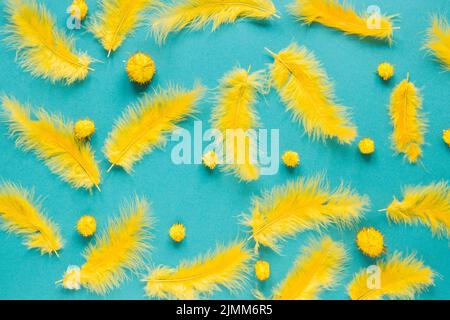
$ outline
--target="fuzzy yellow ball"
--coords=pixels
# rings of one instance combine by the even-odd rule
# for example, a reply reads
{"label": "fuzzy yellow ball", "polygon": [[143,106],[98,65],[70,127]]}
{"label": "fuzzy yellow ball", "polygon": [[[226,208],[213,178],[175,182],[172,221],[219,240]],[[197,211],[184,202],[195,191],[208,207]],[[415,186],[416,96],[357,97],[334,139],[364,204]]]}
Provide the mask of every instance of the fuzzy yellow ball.
{"label": "fuzzy yellow ball", "polygon": [[85,1],[86,0],[74,0],[70,8],[70,12],[71,16],[76,16],[74,17],[81,19],[79,20],[84,20],[88,12],[88,7]]}
{"label": "fuzzy yellow ball", "polygon": [[442,137],[444,142],[449,146],[450,146],[450,129],[447,129],[443,131]]}
{"label": "fuzzy yellow ball", "polygon": [[95,131],[95,126],[94,122],[88,119],[84,119],[86,120],[78,120],[75,124],[74,130],[75,134],[75,136],[79,139],[86,139],[92,136],[92,135]]}
{"label": "fuzzy yellow ball", "polygon": [[389,80],[394,74],[394,67],[390,64],[386,62],[384,62],[379,65],[377,69],[378,75],[385,81]]}
{"label": "fuzzy yellow ball", "polygon": [[284,164],[288,167],[289,167],[293,168],[298,166],[300,161],[298,153],[294,151],[290,151],[291,150],[284,152],[284,154],[282,156],[282,160]]}
{"label": "fuzzy yellow ball", "polygon": [[91,236],[95,233],[96,229],[96,221],[94,217],[89,215],[84,215],[86,216],[81,217],[78,222],[77,225],[77,229],[80,234],[85,237],[87,237]]}
{"label": "fuzzy yellow ball", "polygon": [[263,281],[267,280],[269,278],[270,274],[270,266],[268,262],[263,260],[258,260],[255,264],[255,273],[258,280]]}
{"label": "fuzzy yellow ball", "polygon": [[169,234],[173,241],[174,240],[176,242],[180,242],[185,238],[185,234],[186,230],[184,226],[184,225],[178,223],[173,225],[172,225],[169,231]]}
{"label": "fuzzy yellow ball", "polygon": [[369,138],[364,138],[358,143],[358,147],[361,153],[366,155],[371,154],[375,151],[375,145],[373,140]]}
{"label": "fuzzy yellow ball", "polygon": [[215,168],[218,163],[219,160],[217,155],[214,151],[211,151],[207,152],[203,155],[202,160],[203,164],[208,168],[212,170]]}
{"label": "fuzzy yellow ball", "polygon": [[385,249],[384,242],[384,237],[379,231],[372,227],[364,228],[359,231],[356,238],[356,242],[358,247],[362,252],[364,254],[370,257],[374,258],[379,256],[383,253]]}
{"label": "fuzzy yellow ball", "polygon": [[150,56],[141,52],[139,52],[130,57],[126,65],[126,71],[131,81],[143,85],[148,84],[152,79],[155,73],[155,66],[154,62]]}

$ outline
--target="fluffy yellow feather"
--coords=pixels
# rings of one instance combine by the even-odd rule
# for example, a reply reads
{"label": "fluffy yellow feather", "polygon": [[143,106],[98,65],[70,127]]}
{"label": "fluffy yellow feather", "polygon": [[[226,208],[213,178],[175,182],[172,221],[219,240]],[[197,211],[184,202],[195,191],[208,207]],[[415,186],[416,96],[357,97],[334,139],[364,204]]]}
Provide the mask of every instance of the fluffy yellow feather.
{"label": "fluffy yellow feather", "polygon": [[433,285],[433,280],[434,274],[432,270],[412,255],[403,258],[400,253],[396,253],[385,261],[377,262],[378,272],[369,272],[369,270],[364,269],[357,273],[348,287],[348,293],[352,300],[379,300],[384,298],[395,299],[413,299],[416,294],[421,292],[427,287]]}
{"label": "fluffy yellow feather", "polygon": [[433,55],[439,59],[443,64],[446,68],[450,70],[450,27],[447,21],[443,18],[434,17],[432,24],[428,31],[428,37],[425,45]]}
{"label": "fluffy yellow feather", "polygon": [[188,91],[175,87],[170,87],[167,91],[160,90],[155,92],[153,96],[147,96],[141,100],[136,106],[130,106],[116,123],[105,144],[104,151],[105,155],[113,166],[119,166],[130,173],[135,162],[139,161],[145,154],[150,152],[155,148],[161,146],[165,143],[165,133],[170,132],[176,128],[176,124],[184,120],[196,111],[196,105],[205,90],[203,86],[197,85],[193,90]]}
{"label": "fluffy yellow feather", "polygon": [[299,20],[304,22],[309,25],[315,22],[322,24],[326,26],[340,30],[347,34],[354,35],[382,40],[386,40],[391,44],[394,28],[392,20],[395,16],[385,16],[380,13],[375,12],[371,15],[367,14],[358,15],[350,5],[341,4],[336,0],[295,0],[289,7],[292,14]]}
{"label": "fluffy yellow feather", "polygon": [[277,300],[313,300],[317,299],[320,292],[325,289],[329,289],[336,285],[339,276],[343,269],[346,258],[346,252],[343,244],[333,241],[330,237],[325,237],[319,241],[313,241],[302,249],[302,253],[295,263],[295,265],[286,278],[274,291],[273,298]]}
{"label": "fluffy yellow feather", "polygon": [[349,143],[354,140],[357,134],[356,128],[352,123],[348,116],[347,108],[336,104],[332,90],[332,85],[313,54],[303,47],[298,47],[294,42],[291,45],[277,54],[269,51],[274,58],[274,62],[271,67],[272,80],[288,110],[292,111],[294,120],[300,122],[304,127],[310,137],[323,139],[335,137],[340,143]]}
{"label": "fluffy yellow feather", "polygon": [[27,107],[22,106],[18,101],[4,96],[2,100],[3,108],[3,117],[9,125],[10,133],[16,136],[16,145],[20,146],[27,151],[32,150],[38,158],[44,161],[51,171],[76,188],[92,189],[94,186],[99,190],[100,178],[100,173],[92,151],[89,145],[84,143],[75,137],[72,124],[63,121],[61,117],[54,115],[50,115],[43,110],[38,110],[34,112],[35,120],[31,118],[30,111]]}
{"label": "fluffy yellow feather", "polygon": [[76,81],[82,80],[86,78],[90,69],[91,58],[87,54],[75,52],[74,41],[62,32],[56,29],[54,19],[43,5],[25,0],[7,0],[7,10],[9,23],[5,29],[7,36],[5,40],[11,47],[18,51],[18,56],[21,66],[33,75],[47,79],[53,82],[59,81],[63,81],[67,84],[71,84]]}
{"label": "fluffy yellow feather", "polygon": [[224,168],[224,170],[232,173],[242,180],[247,181],[255,180],[259,178],[259,167],[255,158],[256,150],[256,146],[251,136],[248,131],[252,129],[258,125],[258,118],[253,107],[256,102],[258,91],[262,91],[264,80],[264,74],[260,72],[250,73],[244,69],[237,68],[230,72],[222,79],[216,104],[217,105],[212,114],[212,127],[220,131],[222,135],[222,146],[224,151],[224,158],[227,164]]}
{"label": "fluffy yellow feather", "polygon": [[108,56],[114,51],[118,49],[125,39],[127,35],[131,33],[138,25],[142,20],[142,15],[156,0],[102,0],[101,5],[102,6],[101,11],[97,14],[92,23],[89,24],[88,28],[101,43],[104,49],[108,51]]}
{"label": "fluffy yellow feather", "polygon": [[398,153],[404,153],[410,163],[416,163],[422,154],[421,145],[424,145],[424,135],[426,124],[420,113],[422,106],[422,100],[418,89],[409,80],[409,76],[396,86],[393,91],[391,96],[389,110],[393,127],[392,141],[394,149]]}
{"label": "fluffy yellow feather", "polygon": [[345,227],[357,222],[361,217],[369,202],[368,197],[358,195],[342,185],[332,192],[326,181],[320,176],[307,179],[300,179],[294,182],[290,182],[283,186],[274,187],[271,192],[263,194],[263,196],[254,198],[250,216],[245,217],[244,224],[252,228],[251,236],[256,242],[256,249],[260,244],[275,250],[279,250],[279,242],[287,237],[292,236],[301,231],[311,229],[319,229],[327,225],[334,224]]}
{"label": "fluffy yellow feather", "polygon": [[0,223],[3,229],[9,232],[24,235],[26,239],[25,243],[28,248],[35,248],[40,250],[41,254],[50,254],[55,253],[63,247],[63,242],[59,233],[59,229],[44,213],[39,202],[35,201],[33,193],[26,190],[12,183],[3,183],[0,187]]}
{"label": "fluffy yellow feather", "polygon": [[178,32],[185,28],[195,29],[194,30],[202,28],[209,22],[213,23],[212,29],[213,31],[223,24],[235,22],[239,18],[250,18],[262,20],[276,16],[276,8],[271,0],[174,0],[169,4],[159,2],[157,6],[156,13],[151,22],[151,29],[156,39],[159,43],[163,43],[170,32]]}
{"label": "fluffy yellow feather", "polygon": [[199,257],[192,261],[184,261],[175,269],[163,266],[157,267],[149,273],[146,279],[146,292],[149,297],[155,297],[165,299],[169,298],[184,299],[197,299],[209,295],[223,287],[233,291],[241,288],[246,279],[246,275],[250,269],[249,265],[252,255],[244,246],[244,242],[237,242],[224,247],[218,247],[215,251],[204,256]]}
{"label": "fluffy yellow feather", "polygon": [[104,294],[116,287],[127,277],[127,271],[135,272],[144,265],[143,257],[150,247],[148,243],[150,236],[149,230],[154,222],[149,213],[149,205],[145,198],[137,198],[122,208],[120,218],[110,221],[109,225],[105,233],[96,238],[95,245],[90,245],[84,254],[86,261],[81,268],[70,266],[63,279],[60,281],[65,288],[70,289],[78,289],[82,286],[93,292],[100,294]]}
{"label": "fluffy yellow feather", "polygon": [[402,202],[394,198],[386,210],[388,218],[397,223],[403,223],[410,224],[421,223],[427,226],[432,230],[434,234],[450,237],[450,189],[446,181],[442,181],[424,186],[409,187],[405,188]]}

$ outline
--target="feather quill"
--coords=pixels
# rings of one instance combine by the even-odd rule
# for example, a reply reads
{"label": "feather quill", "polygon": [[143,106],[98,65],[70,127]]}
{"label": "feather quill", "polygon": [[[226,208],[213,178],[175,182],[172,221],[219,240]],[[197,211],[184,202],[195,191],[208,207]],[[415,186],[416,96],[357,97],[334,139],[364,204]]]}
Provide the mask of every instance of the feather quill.
{"label": "feather quill", "polygon": [[215,251],[204,256],[199,257],[192,261],[184,261],[175,269],[163,266],[159,266],[150,272],[146,279],[146,293],[149,297],[185,299],[197,299],[206,295],[210,295],[224,287],[232,291],[240,289],[245,281],[249,268],[249,262],[253,255],[245,248],[243,242],[237,242],[224,247],[218,247]]}
{"label": "feather quill", "polygon": [[394,148],[397,153],[404,153],[410,163],[416,163],[422,154],[421,145],[424,145],[424,136],[426,124],[420,113],[422,106],[422,100],[418,89],[409,80],[409,76],[395,87],[391,96],[389,110],[393,128],[392,140]]}
{"label": "feather quill", "polygon": [[12,183],[3,183],[0,187],[0,224],[5,231],[22,235],[26,238],[25,245],[30,249],[35,248],[39,250],[41,254],[50,254],[55,253],[63,247],[63,242],[60,235],[58,227],[46,216],[41,207],[39,201],[34,200],[33,192],[28,191]]}
{"label": "feather quill", "polygon": [[227,163],[224,167],[225,171],[230,172],[242,180],[247,181],[255,180],[259,178],[259,168],[254,157],[256,147],[252,138],[248,131],[252,129],[258,125],[258,118],[253,107],[256,102],[257,93],[262,90],[264,81],[264,74],[260,72],[256,72],[251,74],[246,70],[238,68],[228,73],[221,81],[220,91],[212,117],[212,127],[220,131],[222,135],[221,145],[225,151],[223,159],[227,159]]}
{"label": "feather quill", "polygon": [[31,119],[30,110],[20,104],[17,100],[3,97],[2,101],[3,107],[3,117],[8,124],[11,134],[16,136],[16,145],[21,147],[26,151],[32,150],[38,158],[44,161],[51,171],[76,188],[92,189],[94,186],[99,190],[100,178],[100,173],[92,151],[89,145],[79,141],[73,134],[73,124],[64,122],[61,117],[54,115],[50,115],[43,110],[34,111],[35,120]]}
{"label": "feather quill", "polygon": [[273,84],[279,93],[288,110],[292,112],[294,120],[302,124],[309,136],[322,139],[331,138],[335,138],[341,143],[349,143],[354,140],[357,134],[356,128],[351,122],[348,116],[347,108],[336,104],[334,100],[332,85],[313,54],[303,47],[299,47],[294,43],[277,54],[268,50],[275,60],[271,67],[271,72]]}
{"label": "feather quill", "polygon": [[292,15],[299,20],[309,25],[315,22],[322,24],[328,27],[334,28],[342,31],[346,34],[355,35],[362,37],[369,37],[380,40],[385,40],[391,43],[393,34],[395,28],[392,21],[395,16],[385,16],[380,13],[375,12],[371,15],[366,14],[358,15],[351,6],[346,4],[341,4],[336,0],[294,0],[294,2],[288,7]]}
{"label": "feather quill", "polygon": [[295,265],[286,278],[274,291],[273,297],[277,300],[313,300],[317,299],[320,292],[325,289],[329,289],[336,285],[339,274],[343,271],[344,263],[346,259],[346,252],[343,244],[333,241],[330,237],[325,237],[319,241],[313,241],[302,249],[302,254],[296,261]]}
{"label": "feather quill", "polygon": [[18,51],[18,56],[20,64],[25,70],[36,76],[52,81],[50,82],[63,81],[69,85],[76,81],[82,80],[86,78],[90,69],[91,58],[85,53],[76,52],[74,46],[74,41],[56,28],[54,20],[45,7],[34,2],[18,0],[7,0],[7,11],[9,24],[3,29],[7,35],[5,39],[6,43],[12,48]]}
{"label": "feather quill", "polygon": [[127,275],[127,271],[135,272],[144,265],[143,257],[150,247],[148,243],[150,236],[149,230],[152,226],[153,222],[153,218],[149,215],[149,205],[145,198],[137,198],[121,209],[120,218],[111,220],[107,229],[102,235],[96,238],[95,244],[88,247],[84,254],[86,261],[80,268],[71,266],[65,274],[63,280],[59,281],[66,289],[78,289],[82,286],[93,292],[100,294],[104,294],[114,288],[118,287],[122,281],[126,279]]}
{"label": "feather quill", "polygon": [[196,105],[198,101],[202,96],[205,89],[198,85],[193,90],[189,91],[174,87],[172,87],[165,91],[160,90],[152,96],[147,96],[141,100],[134,106],[130,106],[116,123],[105,144],[104,153],[112,165],[110,169],[114,166],[119,166],[130,173],[132,170],[134,163],[141,159],[146,153],[150,153],[155,148],[161,146],[165,143],[165,134],[175,129],[177,123],[184,120],[196,111]]}
{"label": "feather quill", "polygon": [[403,223],[410,224],[421,223],[427,226],[432,230],[433,234],[442,235],[450,238],[450,189],[446,181],[442,181],[424,186],[408,187],[404,190],[403,200],[401,201],[394,199],[386,210],[388,218],[397,223]]}
{"label": "feather quill", "polygon": [[252,202],[251,215],[245,217],[244,224],[251,227],[251,236],[256,242],[256,250],[261,244],[278,251],[280,241],[297,233],[304,230],[317,229],[333,224],[343,227],[349,226],[359,221],[369,202],[368,197],[358,195],[342,185],[332,192],[326,181],[320,176],[307,179],[300,179],[294,182],[290,182],[283,186],[277,186],[261,197],[255,197]]}
{"label": "feather quill", "polygon": [[88,28],[101,43],[104,49],[108,51],[108,56],[119,48],[125,39],[127,35],[131,33],[139,24],[142,20],[143,13],[151,7],[155,0],[102,0],[101,5],[102,7],[100,11],[88,26]]}
{"label": "feather quill", "polygon": [[178,32],[185,28],[196,30],[203,28],[209,22],[213,22],[212,31],[214,31],[222,24],[235,22],[239,18],[251,18],[260,20],[264,20],[276,16],[276,8],[271,0],[178,0],[174,0],[169,5],[160,1],[156,7],[156,13],[151,22],[151,29],[158,43],[163,43],[170,32]]}
{"label": "feather quill", "polygon": [[432,270],[412,255],[403,258],[398,252],[385,261],[380,261],[377,263],[378,271],[377,273],[368,272],[368,270],[364,269],[357,273],[348,287],[348,293],[352,300],[379,300],[384,298],[395,299],[413,299],[415,295],[419,293],[429,286],[433,285],[433,280],[434,274]]}
{"label": "feather quill", "polygon": [[450,27],[447,21],[443,18],[434,17],[433,19],[432,26],[429,28],[427,40],[425,46],[430,52],[442,62],[446,69],[450,69]]}

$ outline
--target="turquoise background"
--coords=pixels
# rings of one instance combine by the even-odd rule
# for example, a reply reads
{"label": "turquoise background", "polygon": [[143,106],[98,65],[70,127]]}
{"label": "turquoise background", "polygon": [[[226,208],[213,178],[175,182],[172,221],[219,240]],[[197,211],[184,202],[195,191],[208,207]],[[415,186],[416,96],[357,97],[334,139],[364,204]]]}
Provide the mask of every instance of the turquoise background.
{"label": "turquoise background", "polygon": [[[27,250],[18,236],[0,231],[0,299],[144,299],[144,285],[136,275],[104,297],[83,290],[71,292],[55,285],[69,265],[83,263],[82,252],[89,242],[76,233],[75,224],[82,214],[92,214],[97,218],[100,232],[110,217],[117,216],[120,205],[134,194],[146,196],[152,203],[152,213],[157,219],[149,265],[160,264],[175,266],[184,258],[192,258],[214,247],[216,243],[228,243],[244,233],[239,223],[239,214],[248,211],[252,195],[259,195],[260,191],[296,178],[326,172],[332,186],[337,186],[341,180],[349,183],[359,192],[370,196],[371,208],[360,225],[353,230],[340,231],[332,228],[324,232],[345,243],[351,257],[340,285],[333,290],[322,293],[321,299],[347,299],[346,286],[356,271],[371,264],[372,260],[363,256],[353,243],[357,229],[364,226],[374,226],[384,233],[388,251],[414,252],[439,274],[435,281],[436,286],[419,295],[419,299],[448,299],[450,295],[449,240],[435,238],[427,228],[390,224],[378,209],[385,208],[395,196],[400,196],[402,185],[426,183],[449,178],[450,149],[441,141],[442,130],[450,126],[448,110],[450,106],[450,75],[421,49],[432,13],[440,13],[450,19],[450,2],[446,0],[367,0],[353,1],[358,11],[363,11],[370,5],[376,4],[387,14],[400,13],[392,46],[345,35],[338,31],[318,25],[307,27],[298,23],[287,13],[285,5],[292,1],[275,0],[275,4],[283,17],[266,23],[258,23],[247,20],[223,26],[213,33],[208,31],[182,32],[169,38],[163,46],[156,45],[147,28],[142,27],[126,40],[120,49],[108,59],[101,45],[85,30],[65,30],[76,38],[77,47],[103,62],[94,64],[95,71],[84,81],[71,86],[55,85],[24,72],[14,61],[16,52],[7,49],[4,43],[0,43],[0,92],[17,97],[20,101],[43,107],[50,112],[61,112],[67,119],[92,118],[98,129],[91,142],[103,172],[102,192],[90,194],[82,190],[75,190],[52,174],[34,155],[15,148],[13,140],[8,138],[6,125],[0,124],[0,176],[2,180],[19,183],[44,197],[43,206],[47,212],[60,226],[66,244],[59,257],[40,256],[37,251]],[[224,74],[237,65],[254,70],[266,68],[272,60],[264,51],[264,46],[277,51],[289,45],[293,40],[314,52],[335,84],[336,95],[343,104],[350,106],[361,137],[370,136],[376,141],[376,152],[371,158],[363,158],[358,152],[356,144],[348,146],[310,141],[301,127],[291,121],[274,90],[256,105],[264,128],[280,129],[280,152],[289,149],[297,150],[301,157],[301,166],[292,172],[281,166],[278,175],[262,177],[258,182],[246,184],[217,171],[211,174],[200,165],[173,166],[170,156],[173,143],[144,157],[136,166],[132,176],[118,169],[107,174],[108,163],[101,152],[102,145],[115,120],[129,104],[159,85],[166,87],[169,82],[190,88],[197,79],[212,90]],[[395,85],[405,77],[407,72],[423,93],[423,108],[429,123],[422,165],[410,165],[400,156],[396,156],[390,146],[391,127],[387,109],[390,94]],[[213,298],[252,298],[251,290],[257,287],[268,295],[273,287],[284,278],[298,255],[300,248],[315,232],[305,232],[286,242],[281,255],[263,249],[260,257],[270,262],[272,272],[269,280],[259,285],[253,276],[242,291],[234,295],[226,291],[214,294]],[[130,83],[124,70],[124,61],[138,49],[148,53],[156,60],[157,76],[148,88],[137,88]],[[65,28],[69,0],[42,1],[57,18],[58,27]],[[187,238],[178,246],[168,238],[168,229],[174,222],[183,222],[187,228]],[[386,60],[396,65],[396,76],[386,84],[375,73],[378,64]],[[205,99],[201,105],[201,112],[197,117],[207,126],[212,106],[211,99]],[[91,15],[99,8],[95,0],[87,0]],[[193,130],[193,120],[181,125],[189,130]],[[6,24],[5,14],[1,9],[0,24]]]}

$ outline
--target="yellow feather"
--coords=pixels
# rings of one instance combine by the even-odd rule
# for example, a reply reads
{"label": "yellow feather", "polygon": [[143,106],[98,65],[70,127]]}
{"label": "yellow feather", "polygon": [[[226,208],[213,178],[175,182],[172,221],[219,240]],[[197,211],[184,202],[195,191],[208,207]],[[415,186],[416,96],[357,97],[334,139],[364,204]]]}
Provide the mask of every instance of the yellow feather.
{"label": "yellow feather", "polygon": [[245,217],[244,224],[252,228],[252,237],[256,242],[256,249],[261,244],[275,250],[279,250],[279,242],[284,239],[302,231],[312,229],[316,230],[332,223],[342,227],[350,226],[360,219],[369,202],[368,197],[358,195],[342,185],[332,192],[326,182],[320,175],[309,179],[300,179],[295,182],[290,182],[285,185],[273,188],[271,192],[263,194],[263,196],[254,198],[250,216]]}
{"label": "yellow feather", "polygon": [[[255,146],[252,137],[246,133],[258,125],[258,118],[253,107],[256,102],[257,92],[262,90],[264,79],[264,74],[260,72],[250,73],[243,69],[235,69],[227,74],[221,81],[220,92],[216,103],[217,105],[212,114],[212,126],[221,132],[223,138],[221,142],[224,148],[224,161],[228,156],[233,163],[227,163],[223,170],[233,173],[242,180],[247,181],[255,180],[259,178],[259,168],[256,162],[255,155]],[[227,140],[227,131],[229,137],[232,141]]]}
{"label": "yellow feather", "polygon": [[7,8],[9,23],[4,30],[8,36],[5,40],[11,47],[18,51],[18,56],[22,67],[33,75],[47,79],[53,82],[58,81],[65,81],[66,84],[71,84],[76,81],[85,79],[88,75],[91,59],[87,54],[75,52],[74,41],[62,32],[56,29],[54,19],[43,5],[36,4],[35,2],[16,0],[7,0]]}
{"label": "yellow feather", "polygon": [[184,261],[175,269],[163,266],[159,266],[150,272],[146,279],[146,292],[148,296],[161,298],[165,299],[169,298],[184,299],[197,299],[209,295],[223,287],[233,291],[241,288],[246,279],[246,275],[249,270],[249,262],[252,257],[251,253],[245,248],[243,242],[237,242],[224,247],[219,247],[212,253],[197,258],[193,261]]}
{"label": "yellow feather", "polygon": [[271,0],[178,0],[174,0],[169,4],[159,2],[157,8],[156,13],[151,22],[151,29],[156,39],[159,43],[163,43],[170,32],[178,32],[185,28],[196,30],[204,27],[209,22],[213,22],[212,32],[222,24],[235,22],[239,18],[250,18],[262,20],[276,16],[276,9]]}
{"label": "yellow feather", "polygon": [[[143,257],[149,248],[148,241],[150,237],[149,230],[152,226],[153,220],[149,214],[149,205],[145,198],[137,198],[121,209],[120,218],[110,221],[107,231],[96,239],[95,245],[90,245],[84,254],[86,261],[80,269],[77,281],[84,287],[91,291],[100,294],[104,294],[116,287],[127,277],[127,271],[135,272],[144,265]],[[70,274],[66,273],[62,281],[64,286],[64,284]]]}
{"label": "yellow feather", "polygon": [[380,13],[370,16],[367,14],[358,15],[351,6],[345,4],[341,4],[336,0],[295,0],[289,7],[292,14],[299,20],[304,22],[309,25],[315,22],[322,24],[326,26],[340,30],[349,35],[355,35],[363,37],[369,37],[381,40],[386,40],[391,44],[394,30],[392,19],[395,16],[385,16]]}
{"label": "yellow feather", "polygon": [[344,246],[338,242],[334,242],[330,237],[325,237],[319,241],[314,241],[302,249],[302,254],[296,261],[295,265],[286,278],[274,291],[274,299],[281,300],[313,300],[318,299],[318,294],[324,289],[329,289],[336,285],[339,274],[343,271],[344,263],[346,259],[346,252]]}
{"label": "yellow feather", "polygon": [[444,65],[448,69],[450,69],[450,27],[448,23],[444,18],[440,18],[434,17],[433,20],[432,27],[428,31],[428,37],[425,45]]}
{"label": "yellow feather", "polygon": [[443,182],[434,183],[425,186],[407,187],[404,191],[403,201],[394,200],[387,209],[387,216],[396,223],[414,224],[419,222],[429,227],[435,234],[450,237],[450,189],[447,182]]}
{"label": "yellow feather", "polygon": [[59,229],[44,213],[39,202],[35,202],[33,193],[26,190],[12,183],[3,183],[0,187],[0,223],[5,231],[23,235],[27,238],[25,243],[28,248],[36,248],[40,250],[41,254],[50,254],[55,253],[63,247],[63,242],[59,233]]}
{"label": "yellow feather", "polygon": [[378,268],[379,282],[375,281],[378,273],[369,272],[365,268],[356,274],[348,288],[348,293],[352,300],[379,300],[384,298],[395,299],[413,299],[416,294],[421,292],[427,287],[433,285],[433,280],[434,274],[432,270],[412,255],[403,258],[398,252],[385,261],[379,261],[377,264]]}
{"label": "yellow feather", "polygon": [[407,78],[395,87],[392,93],[391,97],[389,110],[393,126],[392,142],[396,152],[405,154],[410,163],[416,163],[422,153],[421,146],[424,142],[424,133],[426,125],[420,113],[422,105],[422,100],[418,89]]}
{"label": "yellow feather", "polygon": [[142,158],[145,154],[150,152],[155,148],[161,146],[165,143],[165,134],[170,132],[176,128],[176,123],[181,122],[191,115],[196,111],[196,105],[198,101],[202,96],[205,89],[201,86],[196,86],[193,90],[189,91],[183,90],[179,88],[172,87],[165,91],[159,90],[152,96],[147,96],[143,99],[135,106],[130,106],[116,123],[105,144],[104,151],[105,155],[113,166],[120,166],[131,173],[134,163]]}
{"label": "yellow feather", "polygon": [[156,0],[102,0],[101,4],[102,6],[101,11],[97,14],[92,23],[89,24],[88,28],[101,43],[105,50],[108,50],[108,57],[112,51],[116,51],[124,41],[127,35],[131,33],[138,25],[142,19],[142,15]]}
{"label": "yellow feather", "polygon": [[281,51],[277,54],[269,51],[274,58],[274,62],[271,68],[272,80],[288,110],[292,111],[294,120],[300,122],[304,127],[306,132],[314,138],[326,139],[335,137],[341,143],[349,143],[354,140],[357,134],[356,128],[348,117],[347,108],[336,104],[334,100],[332,85],[313,54],[303,47],[299,47],[294,43],[287,48]]}
{"label": "yellow feather", "polygon": [[34,112],[36,120],[31,119],[30,113],[29,109],[21,105],[14,99],[3,97],[2,101],[4,110],[3,117],[9,125],[10,132],[17,137],[16,144],[27,151],[32,149],[39,159],[43,160],[53,173],[57,174],[64,180],[76,188],[81,188],[90,189],[95,186],[97,189],[100,182],[100,173],[92,151],[89,145],[82,142],[75,138],[73,131],[73,124],[65,122],[61,117],[49,114],[42,110]]}

